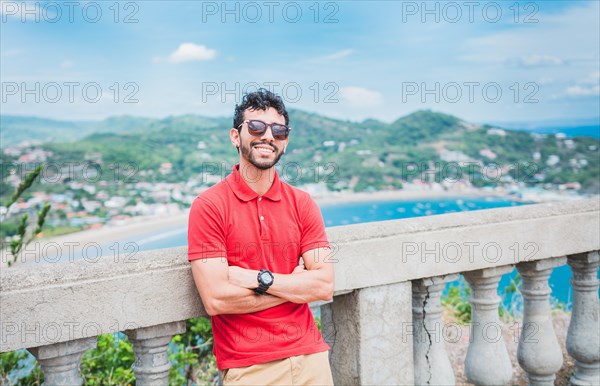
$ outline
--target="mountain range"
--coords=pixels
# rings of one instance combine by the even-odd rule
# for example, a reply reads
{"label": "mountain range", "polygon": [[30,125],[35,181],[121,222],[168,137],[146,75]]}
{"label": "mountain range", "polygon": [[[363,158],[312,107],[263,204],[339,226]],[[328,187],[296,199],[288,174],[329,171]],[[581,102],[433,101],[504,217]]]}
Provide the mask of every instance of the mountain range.
{"label": "mountain range", "polygon": [[[341,120],[299,110],[290,110],[291,133],[285,161],[306,169],[295,183],[325,182],[330,189],[376,190],[401,188],[403,182],[419,177],[422,173],[412,173],[411,167],[423,172],[433,167],[439,173],[445,164],[456,162],[500,165],[505,173],[518,174],[520,165],[528,165],[528,183],[557,185],[573,182],[580,182],[583,192],[598,192],[600,188],[599,136],[592,129],[582,132],[592,135],[569,137],[535,133],[536,127],[525,131],[504,129],[495,125],[469,123],[455,116],[427,110],[418,111],[388,123],[372,119],[359,122]],[[32,117],[0,116],[3,148],[28,140],[42,142],[41,147],[53,153],[52,161],[71,162],[94,159],[105,164],[134,164],[138,171],[154,171],[140,174],[143,179],[177,182],[186,181],[202,172],[208,162],[233,164],[238,157],[229,140],[228,132],[232,125],[232,118],[212,118],[194,115],[182,115],[159,119],[119,116],[96,122],[68,122]],[[484,178],[479,167],[472,181],[477,186],[493,185],[499,182]],[[171,164],[169,173],[156,173],[166,163]],[[3,153],[3,162],[16,161]]]}

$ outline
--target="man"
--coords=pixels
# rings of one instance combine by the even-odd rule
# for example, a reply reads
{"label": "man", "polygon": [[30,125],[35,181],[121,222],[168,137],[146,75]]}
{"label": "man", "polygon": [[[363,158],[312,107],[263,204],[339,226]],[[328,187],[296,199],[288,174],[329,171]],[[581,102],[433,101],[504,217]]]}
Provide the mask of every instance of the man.
{"label": "man", "polygon": [[211,315],[214,338],[213,349],[224,385],[333,385],[328,359],[328,347],[317,328],[307,303],[320,300],[330,300],[333,295],[333,267],[329,259],[330,250],[319,208],[308,194],[281,181],[275,169],[276,164],[285,151],[289,141],[289,118],[282,99],[265,89],[246,95],[235,110],[234,125],[230,132],[231,143],[239,150],[239,162],[227,178],[199,195],[191,206],[188,233],[188,255],[194,279],[206,311]]}

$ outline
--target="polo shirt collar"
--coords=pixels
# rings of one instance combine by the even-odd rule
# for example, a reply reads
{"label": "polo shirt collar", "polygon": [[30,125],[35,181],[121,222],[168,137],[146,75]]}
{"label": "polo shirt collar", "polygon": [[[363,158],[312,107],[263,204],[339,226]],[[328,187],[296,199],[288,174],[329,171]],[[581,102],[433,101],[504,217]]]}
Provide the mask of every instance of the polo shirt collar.
{"label": "polo shirt collar", "polygon": [[[231,175],[227,176],[226,181],[230,188],[239,199],[243,201],[249,201],[258,197],[258,195],[255,191],[251,189],[242,177],[239,171],[239,163],[233,166]],[[277,201],[281,200],[281,182],[276,171],[274,169],[274,180],[272,185],[268,191],[262,196],[273,201]]]}

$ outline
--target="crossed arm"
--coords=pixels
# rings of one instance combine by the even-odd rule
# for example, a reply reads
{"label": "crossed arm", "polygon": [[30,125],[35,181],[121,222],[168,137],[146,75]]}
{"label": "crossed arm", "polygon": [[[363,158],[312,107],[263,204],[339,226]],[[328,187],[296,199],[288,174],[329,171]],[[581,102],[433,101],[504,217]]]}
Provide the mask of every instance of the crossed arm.
{"label": "crossed arm", "polygon": [[220,258],[198,259],[191,262],[193,277],[205,308],[209,315],[250,313],[267,309],[286,302],[305,303],[321,300],[329,300],[333,297],[334,279],[333,265],[329,260],[330,248],[318,248],[303,253],[304,266],[299,266],[290,274],[284,274],[274,273],[274,282],[265,295],[256,295],[252,289],[258,286],[257,279],[258,271],[234,266],[228,266],[226,258]]}

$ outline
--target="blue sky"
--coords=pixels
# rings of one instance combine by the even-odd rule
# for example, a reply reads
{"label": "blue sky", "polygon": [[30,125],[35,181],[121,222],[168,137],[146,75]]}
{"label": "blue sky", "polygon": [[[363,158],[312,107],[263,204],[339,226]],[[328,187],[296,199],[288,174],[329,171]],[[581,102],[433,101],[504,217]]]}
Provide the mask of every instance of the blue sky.
{"label": "blue sky", "polygon": [[262,85],[282,95],[289,106],[342,119],[360,120],[370,118],[392,121],[413,111],[426,108],[449,113],[474,122],[523,121],[600,117],[600,10],[598,1],[483,1],[479,2],[391,1],[259,1],[255,2],[189,1],[134,1],[30,2],[0,1],[0,50],[2,86],[2,114],[32,115],[62,119],[98,119],[119,114],[159,117],[191,113],[212,116],[230,116],[241,92]]}

